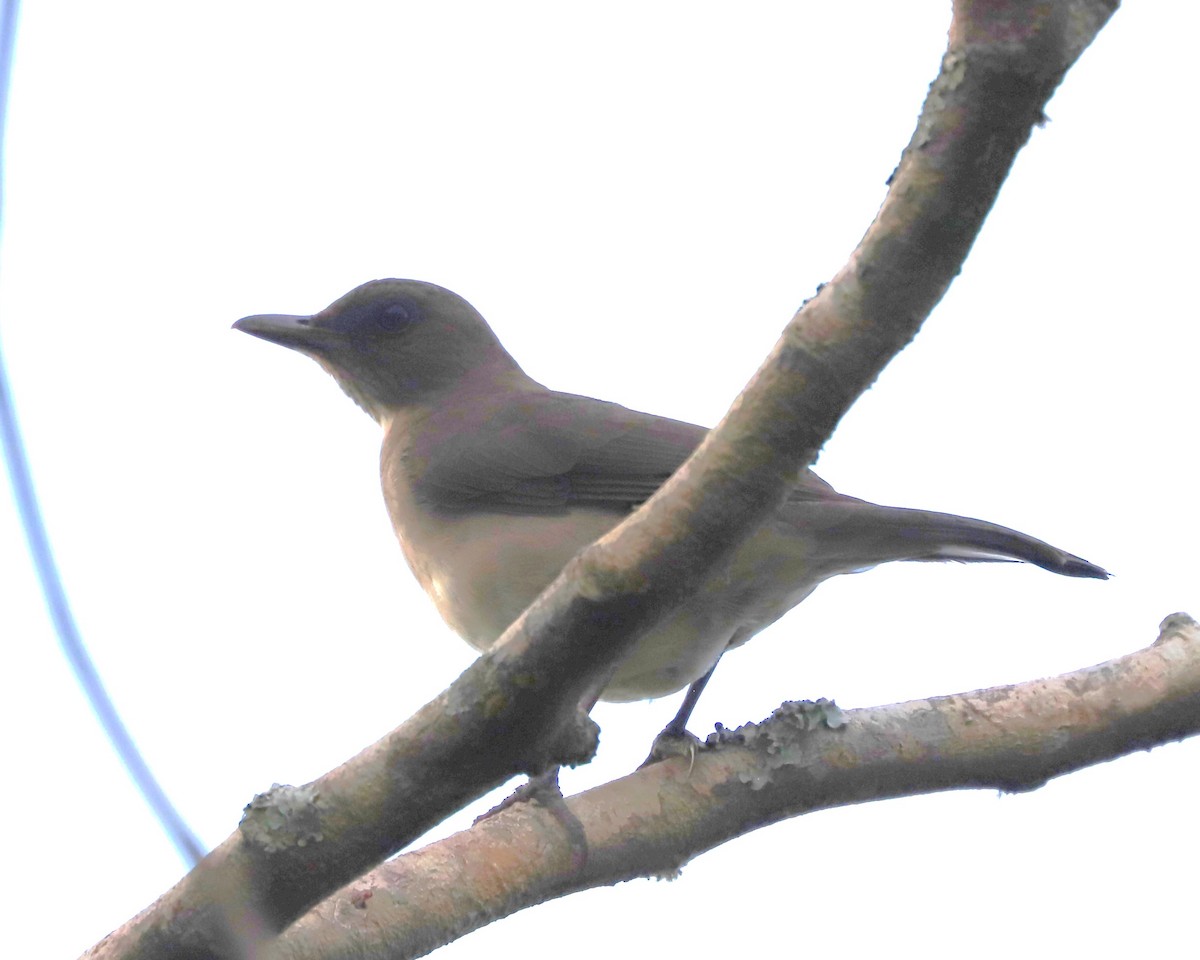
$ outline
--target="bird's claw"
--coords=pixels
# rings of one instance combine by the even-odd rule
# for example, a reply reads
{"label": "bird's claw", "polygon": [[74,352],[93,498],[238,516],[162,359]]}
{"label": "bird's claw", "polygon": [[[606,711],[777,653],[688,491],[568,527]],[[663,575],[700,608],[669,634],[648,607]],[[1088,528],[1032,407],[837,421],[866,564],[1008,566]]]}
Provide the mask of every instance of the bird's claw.
{"label": "bird's claw", "polygon": [[687,756],[689,760],[689,774],[701,742],[696,736],[686,729],[677,731],[670,725],[656,736],[648,756],[639,766],[639,769],[676,756]]}
{"label": "bird's claw", "polygon": [[519,803],[532,802],[544,807],[554,807],[563,803],[563,796],[558,778],[559,767],[555,766],[549,770],[529,778],[525,783],[520,785],[508,796],[499,803],[475,819],[475,824],[487,819]]}

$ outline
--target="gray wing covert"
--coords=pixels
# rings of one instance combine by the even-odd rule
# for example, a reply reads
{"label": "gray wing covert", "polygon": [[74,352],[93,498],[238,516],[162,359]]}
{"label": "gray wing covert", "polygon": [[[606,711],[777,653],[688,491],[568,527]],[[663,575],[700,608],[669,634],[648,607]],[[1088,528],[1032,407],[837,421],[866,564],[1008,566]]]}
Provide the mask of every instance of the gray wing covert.
{"label": "gray wing covert", "polygon": [[[405,463],[417,494],[435,506],[451,511],[480,509],[517,514],[557,513],[576,505],[607,507],[624,512],[647,500],[692,453],[708,432],[704,427],[630,410],[617,404],[585,397],[546,391],[519,394],[493,409],[478,403],[440,409],[429,416],[406,452]],[[791,497],[802,501],[840,498],[833,488],[806,470]]]}

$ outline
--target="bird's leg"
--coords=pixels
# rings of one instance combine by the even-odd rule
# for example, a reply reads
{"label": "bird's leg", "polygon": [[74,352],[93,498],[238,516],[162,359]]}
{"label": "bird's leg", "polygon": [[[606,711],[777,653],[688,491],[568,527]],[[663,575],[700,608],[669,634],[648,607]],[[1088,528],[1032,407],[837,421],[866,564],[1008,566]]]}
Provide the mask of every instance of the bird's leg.
{"label": "bird's leg", "polygon": [[643,767],[671,756],[681,754],[680,743],[694,757],[698,739],[687,730],[687,723],[702,693],[720,661],[719,656],[706,673],[691,684],[675,716],[655,738],[650,754],[640,766]]}
{"label": "bird's leg", "polygon": [[659,736],[680,737],[687,733],[687,724],[694,709],[702,693],[712,676],[720,660],[719,656],[718,659],[706,673],[691,684],[675,716],[663,729]]}

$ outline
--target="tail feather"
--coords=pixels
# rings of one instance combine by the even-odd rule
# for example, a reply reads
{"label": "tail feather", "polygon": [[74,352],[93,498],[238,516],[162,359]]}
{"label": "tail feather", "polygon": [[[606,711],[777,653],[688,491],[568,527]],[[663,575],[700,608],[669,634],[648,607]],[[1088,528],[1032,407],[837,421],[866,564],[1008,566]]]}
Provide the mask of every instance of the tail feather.
{"label": "tail feather", "polygon": [[1099,566],[1035,538],[1001,527],[996,527],[989,533],[1002,534],[992,541],[995,545],[992,552],[982,547],[973,550],[968,546],[948,545],[931,556],[917,556],[906,558],[912,560],[956,560],[966,562],[995,562],[1018,561],[1028,562],[1048,571],[1066,576],[1100,579],[1108,579],[1112,574]]}
{"label": "tail feather", "polygon": [[826,503],[808,516],[821,528],[817,534],[845,545],[852,554],[861,556],[869,565],[890,560],[956,560],[968,562],[1015,560],[1028,562],[1048,571],[1066,576],[1108,580],[1110,573],[1097,565],[1021,532],[982,520],[923,510],[879,506],[862,501],[849,501],[837,509]]}

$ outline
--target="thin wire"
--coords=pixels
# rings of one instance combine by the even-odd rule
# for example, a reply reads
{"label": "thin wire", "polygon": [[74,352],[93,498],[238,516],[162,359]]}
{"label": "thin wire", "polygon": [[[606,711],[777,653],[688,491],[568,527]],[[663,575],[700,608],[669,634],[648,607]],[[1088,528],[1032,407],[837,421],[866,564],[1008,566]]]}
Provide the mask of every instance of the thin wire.
{"label": "thin wire", "polygon": [[[169,800],[140,754],[103,686],[95,667],[83,643],[70,609],[48,539],[33,485],[19,429],[2,355],[0,355],[0,441],[8,467],[14,497],[25,533],[31,558],[38,575],[47,607],[65,654],[96,715],[129,774],[185,861],[194,866],[203,856],[205,850]],[[0,0],[0,214],[3,209],[3,162],[9,86],[19,0]]]}

